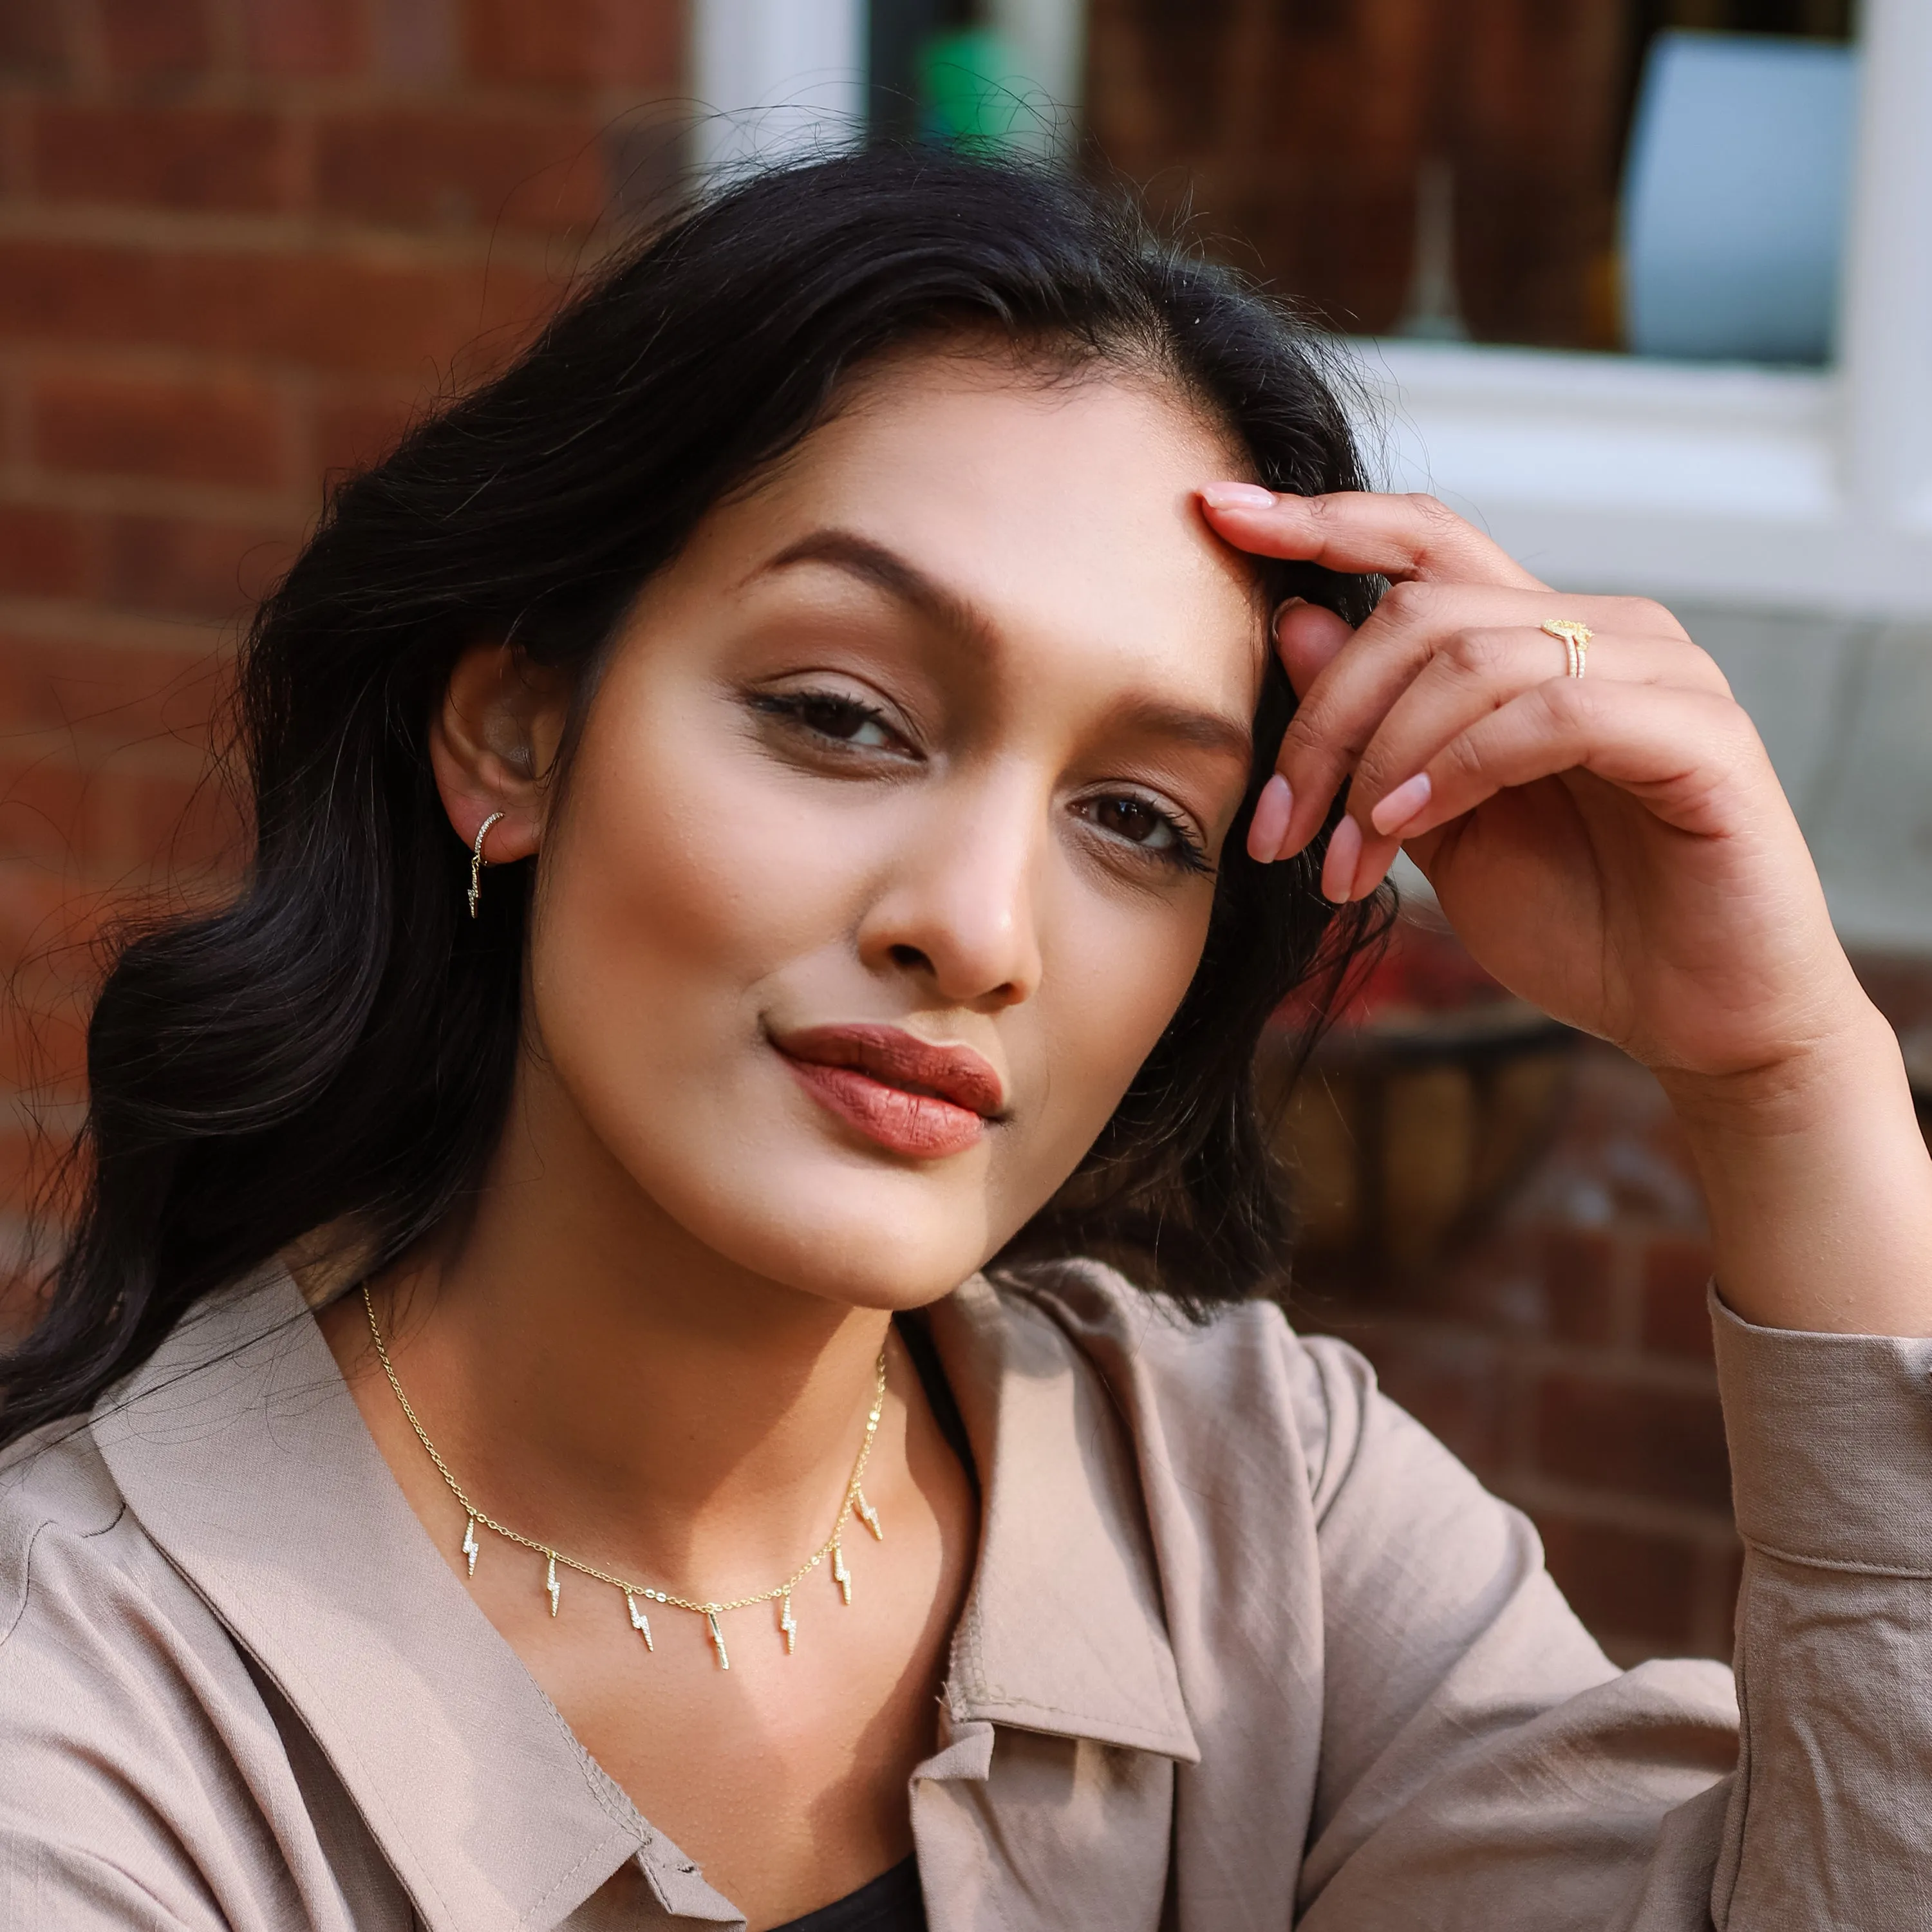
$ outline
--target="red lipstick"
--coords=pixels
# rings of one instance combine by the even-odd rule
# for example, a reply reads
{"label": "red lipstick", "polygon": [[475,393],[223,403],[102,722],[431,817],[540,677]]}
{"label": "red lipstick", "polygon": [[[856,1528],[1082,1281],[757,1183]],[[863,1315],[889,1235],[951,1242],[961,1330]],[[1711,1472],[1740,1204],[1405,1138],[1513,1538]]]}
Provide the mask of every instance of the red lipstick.
{"label": "red lipstick", "polygon": [[964,1150],[978,1142],[988,1119],[998,1116],[1005,1103],[1000,1076],[982,1056],[967,1047],[931,1044],[897,1027],[856,1024],[811,1028],[775,1038],[773,1042],[806,1089],[826,1108],[864,1135],[895,1154],[932,1159]]}

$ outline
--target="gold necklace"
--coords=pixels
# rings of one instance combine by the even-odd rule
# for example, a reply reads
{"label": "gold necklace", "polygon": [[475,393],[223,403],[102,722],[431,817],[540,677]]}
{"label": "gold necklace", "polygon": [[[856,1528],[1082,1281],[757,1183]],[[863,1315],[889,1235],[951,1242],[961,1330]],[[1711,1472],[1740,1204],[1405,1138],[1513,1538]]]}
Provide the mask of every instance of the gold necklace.
{"label": "gold necklace", "polygon": [[781,1607],[777,1627],[788,1655],[794,1653],[797,1628],[790,1602],[794,1588],[830,1556],[832,1578],[846,1606],[851,1602],[851,1578],[843,1556],[842,1537],[848,1521],[855,1514],[878,1540],[884,1540],[878,1514],[862,1496],[862,1480],[880,1421],[886,1388],[886,1354],[883,1345],[876,1363],[874,1393],[861,1444],[837,1518],[826,1540],[783,1582],[765,1591],[728,1600],[699,1600],[631,1582],[566,1555],[500,1522],[472,1502],[436,1448],[399,1383],[377,1322],[369,1288],[364,1283],[362,1294],[373,1342],[390,1386],[408,1423],[467,1518],[461,1551],[472,1578],[479,1552],[475,1532],[479,1524],[502,1538],[545,1558],[545,1587],[552,1618],[557,1615],[560,1598],[560,1565],[617,1589],[625,1598],[631,1627],[640,1634],[648,1652],[655,1648],[647,1612],[640,1606],[640,1599],[703,1616],[721,1669],[730,1670],[729,1659],[718,1618],[726,1612],[775,1602]]}

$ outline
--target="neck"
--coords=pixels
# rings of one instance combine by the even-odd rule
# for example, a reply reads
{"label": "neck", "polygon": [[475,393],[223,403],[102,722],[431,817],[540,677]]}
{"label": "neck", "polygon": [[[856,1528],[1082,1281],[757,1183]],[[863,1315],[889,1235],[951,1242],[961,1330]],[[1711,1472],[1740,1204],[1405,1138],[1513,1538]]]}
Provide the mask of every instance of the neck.
{"label": "neck", "polygon": [[[553,1087],[539,1078],[520,1080],[507,1131],[472,1216],[458,1237],[378,1286],[376,1302],[400,1378],[433,1440],[479,1507],[558,1546],[702,1598],[769,1584],[831,1528],[859,1451],[890,1316],[794,1290],[733,1264],[670,1219],[638,1188]],[[890,1406],[880,1446],[903,1426],[903,1408]]]}

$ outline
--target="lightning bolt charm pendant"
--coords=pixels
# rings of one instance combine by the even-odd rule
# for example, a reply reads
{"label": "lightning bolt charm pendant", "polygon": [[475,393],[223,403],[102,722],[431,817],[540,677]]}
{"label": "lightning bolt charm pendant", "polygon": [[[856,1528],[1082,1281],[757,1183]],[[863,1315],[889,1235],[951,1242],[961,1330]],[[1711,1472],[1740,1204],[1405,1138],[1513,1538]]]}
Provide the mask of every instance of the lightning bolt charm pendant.
{"label": "lightning bolt charm pendant", "polygon": [[473,1577],[480,1548],[475,1537],[476,1519],[472,1514],[468,1519],[461,1549],[462,1553],[466,1559],[468,1576]]}
{"label": "lightning bolt charm pendant", "polygon": [[710,1636],[714,1646],[721,1668],[728,1671],[730,1666],[722,1633],[715,1612],[706,1610],[704,1613]]}
{"label": "lightning bolt charm pendant", "polygon": [[876,1540],[883,1541],[883,1531],[877,1511],[865,1498],[861,1490],[855,1492],[855,1512]]}
{"label": "lightning bolt charm pendant", "polygon": [[832,1576],[841,1592],[844,1604],[849,1606],[851,1601],[851,1577],[843,1558],[842,1546],[836,1540],[833,1545],[833,1562]]}
{"label": "lightning bolt charm pendant", "polygon": [[783,1636],[787,1655],[793,1654],[795,1648],[795,1638],[798,1626],[792,1612],[790,1593],[787,1592],[782,1599],[782,1610],[778,1627]]}
{"label": "lightning bolt charm pendant", "polygon": [[654,1647],[647,1616],[640,1610],[632,1593],[626,1590],[625,1594],[632,1627],[642,1636],[648,1652],[654,1652]]}
{"label": "lightning bolt charm pendant", "polygon": [[557,1574],[557,1561],[554,1553],[551,1552],[549,1555],[545,1586],[550,1603],[550,1614],[554,1619],[557,1615],[560,1594],[560,1586]]}

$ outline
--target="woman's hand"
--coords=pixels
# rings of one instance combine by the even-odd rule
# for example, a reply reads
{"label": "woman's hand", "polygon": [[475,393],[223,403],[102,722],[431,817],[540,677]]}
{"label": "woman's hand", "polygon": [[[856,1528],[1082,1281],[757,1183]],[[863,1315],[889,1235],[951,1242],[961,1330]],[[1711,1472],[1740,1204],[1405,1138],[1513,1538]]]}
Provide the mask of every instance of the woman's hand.
{"label": "woman's hand", "polygon": [[[1503,984],[1570,1024],[1609,1040],[1658,1071],[1691,1135],[1711,1197],[1726,1292],[1742,1313],[1788,1326],[1932,1330],[1932,1180],[1894,1040],[1859,986],[1834,932],[1814,865],[1756,731],[1713,662],[1656,604],[1552,592],[1465,522],[1428,498],[1355,494],[1304,499],[1226,483],[1202,492],[1213,526],[1242,550],[1389,578],[1391,590],[1358,631],[1328,611],[1298,602],[1279,614],[1276,642],[1301,703],[1253,819],[1249,848],[1264,861],[1293,855],[1318,834],[1338,789],[1347,786],[1347,814],[1330,838],[1322,884],[1331,898],[1362,898],[1382,880],[1399,848],[1414,859],[1471,953]],[[1874,1233],[1898,1223],[1870,1256],[1871,1292],[1861,1292],[1839,1229],[1847,1211]],[[1565,644],[1542,625],[1580,620],[1593,632],[1582,678],[1568,675]]]}
{"label": "woman's hand", "polygon": [[[1660,606],[1640,600],[1553,593],[1470,526],[1427,498],[1359,494],[1230,503],[1226,488],[1203,493],[1216,530],[1240,548],[1390,578],[1393,588],[1359,632],[1324,609],[1297,602],[1280,614],[1277,644],[1300,702],[1250,842],[1257,858],[1291,856],[1319,832],[1338,788],[1347,785],[1348,812],[1330,842],[1322,886],[1333,898],[1365,897],[1406,848],[1472,955],[1511,991],[1658,1068],[1719,1076],[1766,1065],[1838,1029],[1864,1000],[1832,928],[1814,866],[1756,734],[1715,664]],[[1541,625],[1580,620],[1594,632],[1582,680],[1567,676],[1565,644]]]}

